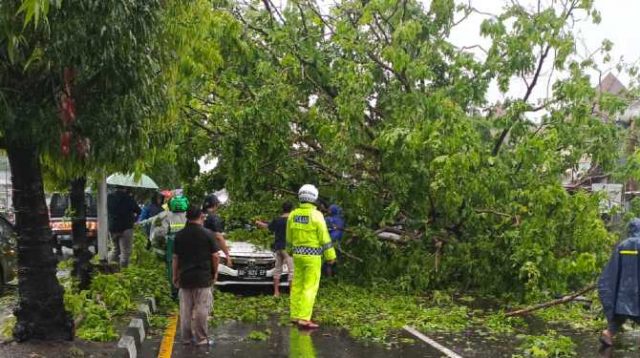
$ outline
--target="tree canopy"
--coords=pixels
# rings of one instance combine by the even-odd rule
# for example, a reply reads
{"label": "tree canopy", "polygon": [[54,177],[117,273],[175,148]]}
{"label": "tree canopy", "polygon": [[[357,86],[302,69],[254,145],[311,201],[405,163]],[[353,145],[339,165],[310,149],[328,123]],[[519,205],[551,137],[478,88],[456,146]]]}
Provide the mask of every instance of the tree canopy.
{"label": "tree canopy", "polygon": [[[190,119],[201,143],[212,143],[206,152],[221,159],[215,173],[201,178],[201,185],[211,187],[209,180],[223,181],[236,201],[280,200],[306,182],[319,183],[322,196],[344,205],[353,231],[344,248],[363,259],[346,263],[359,275],[398,279],[405,288],[470,287],[496,292],[511,292],[519,297],[574,288],[594,278],[615,239],[600,220],[599,197],[585,192],[569,193],[562,187],[561,176],[584,156],[591,157],[593,165],[611,171],[618,161],[620,133],[616,127],[602,119],[604,113],[614,114],[625,107],[625,99],[599,92],[590,77],[600,69],[594,59],[582,59],[576,54],[574,20],[600,21],[591,1],[566,0],[532,10],[514,1],[505,6],[503,13],[486,18],[478,32],[492,44],[481,52],[455,46],[448,38],[456,26],[477,10],[450,0],[435,0],[426,5],[413,1],[342,1],[328,7],[312,1],[290,1],[282,9],[267,0],[218,4],[213,11],[233,15],[237,25],[221,55],[221,66],[208,75],[210,95],[194,102]],[[401,224],[408,239],[402,247],[378,241],[373,230]],[[515,81],[524,83],[524,93],[501,103],[492,103],[487,94],[492,85],[507,94]],[[549,96],[541,101],[533,96],[535,89],[549,81]],[[542,71],[562,74],[543,81]],[[611,48],[606,42],[601,50],[605,53]]]}

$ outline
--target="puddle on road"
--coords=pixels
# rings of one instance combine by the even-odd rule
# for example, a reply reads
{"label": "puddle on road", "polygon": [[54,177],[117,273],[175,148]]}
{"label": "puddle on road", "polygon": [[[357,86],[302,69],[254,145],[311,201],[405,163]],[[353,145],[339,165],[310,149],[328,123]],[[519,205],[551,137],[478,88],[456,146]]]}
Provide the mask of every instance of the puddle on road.
{"label": "puddle on road", "polygon": [[[275,318],[264,324],[248,324],[237,322],[230,322],[214,328],[210,332],[215,339],[214,347],[204,348],[199,348],[181,345],[177,336],[173,357],[208,357],[212,356],[264,358],[269,357],[302,357],[306,358],[325,357],[354,358],[358,357],[375,358],[384,358],[393,356],[411,358],[438,358],[443,356],[425,344],[418,341],[414,344],[403,344],[398,347],[388,348],[380,344],[366,344],[356,341],[349,337],[347,333],[336,329],[324,327],[315,331],[305,331],[289,325],[279,325]],[[255,341],[248,338],[252,332],[265,332],[266,329],[270,332],[266,340],[262,341]],[[401,338],[412,338],[407,334]]]}

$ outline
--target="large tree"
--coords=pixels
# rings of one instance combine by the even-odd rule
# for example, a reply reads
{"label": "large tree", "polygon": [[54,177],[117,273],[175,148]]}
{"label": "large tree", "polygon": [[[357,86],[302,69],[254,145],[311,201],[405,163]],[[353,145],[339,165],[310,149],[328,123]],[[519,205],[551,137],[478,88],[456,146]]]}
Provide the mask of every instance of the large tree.
{"label": "large tree", "polygon": [[[520,295],[562,291],[592,279],[612,240],[599,219],[598,198],[582,193],[571,195],[562,188],[560,177],[586,155],[602,168],[612,168],[616,158],[616,129],[600,120],[599,113],[620,111],[622,103],[595,90],[589,74],[598,73],[594,59],[577,57],[573,27],[576,19],[600,20],[591,1],[567,0],[532,8],[513,2],[508,3],[501,14],[487,17],[478,32],[491,43],[483,52],[481,47],[459,48],[449,40],[450,33],[477,10],[450,0],[432,0],[427,7],[417,1],[342,1],[325,10],[312,1],[291,1],[282,9],[269,0],[239,2],[217,9],[231,12],[244,27],[222,68],[211,76],[211,95],[201,101],[191,120],[210,138],[219,138],[210,154],[220,157],[219,169],[235,199],[251,199],[258,191],[290,192],[306,181],[318,181],[324,194],[345,204],[353,224],[375,229],[400,222],[406,229],[405,248],[395,249],[380,244],[368,230],[363,232],[352,248],[368,257],[351,262],[363,280],[368,274],[398,278],[404,287],[425,288],[458,286],[483,288],[495,292],[510,291]],[[488,99],[489,86],[495,86],[509,99],[501,104]],[[548,86],[549,96],[540,102],[534,94],[540,86]],[[543,80],[543,72],[561,74]],[[602,52],[611,49],[605,42]]]}
{"label": "large tree", "polygon": [[[165,114],[172,97],[166,93],[167,86],[159,81],[164,77],[160,65],[166,58],[161,46],[163,29],[162,2],[154,0],[136,1],[3,1],[0,5],[0,21],[3,25],[0,34],[0,126],[12,169],[18,239],[19,271],[19,300],[14,336],[19,341],[35,338],[44,339],[72,338],[73,322],[63,306],[62,289],[56,278],[56,260],[53,254],[41,173],[41,158],[45,158],[49,167],[58,168],[60,176],[72,179],[83,177],[89,168],[135,168],[135,160],[139,154],[150,150],[169,137],[163,134],[149,135],[150,129],[167,126],[172,117]],[[89,257],[84,255],[83,265]]]}

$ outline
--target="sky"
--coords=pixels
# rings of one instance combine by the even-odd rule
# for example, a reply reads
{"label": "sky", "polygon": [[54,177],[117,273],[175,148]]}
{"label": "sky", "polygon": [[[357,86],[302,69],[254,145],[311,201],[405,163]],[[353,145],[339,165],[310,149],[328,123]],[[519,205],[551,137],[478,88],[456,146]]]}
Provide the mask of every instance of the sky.
{"label": "sky", "polygon": [[[595,0],[595,8],[602,14],[602,22],[596,26],[589,21],[577,22],[574,33],[578,39],[577,51],[579,55],[584,56],[598,49],[606,38],[615,44],[611,53],[612,63],[616,62],[622,57],[626,63],[634,63],[640,59],[640,0]],[[455,45],[462,46],[481,44],[488,46],[489,42],[481,37],[479,33],[480,24],[486,17],[475,13],[452,32],[450,39]],[[499,14],[507,1],[503,0],[470,0],[472,6],[482,12]],[[520,81],[514,81],[510,92],[505,95],[499,93],[496,86],[491,89],[488,96],[490,101],[503,100],[507,97],[522,97],[525,88]],[[538,90],[534,93],[534,97],[541,98],[546,97],[547,88],[546,84],[551,74],[555,78],[558,74],[552,74],[546,69],[543,73],[544,77],[544,86],[539,86]],[[518,0],[521,4],[533,8],[537,4],[537,0]],[[618,77],[625,85],[630,81],[628,77],[623,74]],[[598,74],[593,72],[594,86],[597,81]],[[542,0],[542,4],[550,4],[552,0]],[[604,75],[611,67],[603,66]],[[427,7],[430,1],[425,0],[424,2]],[[599,57],[596,62],[602,61]],[[618,72],[613,72],[618,76]]]}

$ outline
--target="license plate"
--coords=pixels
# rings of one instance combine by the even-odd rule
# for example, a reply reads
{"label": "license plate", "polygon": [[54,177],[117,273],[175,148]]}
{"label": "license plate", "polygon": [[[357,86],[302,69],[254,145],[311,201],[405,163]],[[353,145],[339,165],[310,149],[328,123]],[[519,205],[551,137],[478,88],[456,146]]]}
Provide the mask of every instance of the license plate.
{"label": "license plate", "polygon": [[254,278],[261,277],[265,277],[266,275],[266,270],[249,269],[247,270],[238,270],[238,275],[241,277]]}

